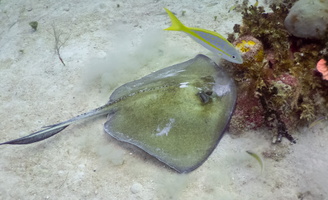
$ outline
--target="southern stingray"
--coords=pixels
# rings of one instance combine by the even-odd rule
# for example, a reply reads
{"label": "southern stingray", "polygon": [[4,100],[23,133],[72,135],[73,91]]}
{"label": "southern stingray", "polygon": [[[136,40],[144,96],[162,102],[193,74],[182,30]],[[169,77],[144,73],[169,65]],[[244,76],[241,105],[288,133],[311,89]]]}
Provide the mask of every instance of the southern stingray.
{"label": "southern stingray", "polygon": [[118,140],[135,145],[177,171],[181,173],[189,172],[200,166],[209,156],[215,148],[222,137],[233,112],[236,100],[236,92],[234,82],[221,67],[217,65],[210,59],[203,55],[198,55],[194,58],[179,64],[159,70],[140,79],[122,85],[113,92],[108,103],[89,112],[84,113],[66,121],[45,127],[41,130],[20,138],[5,142],[0,144],[27,144],[37,142],[53,136],[63,130],[72,123],[94,117],[108,114],[108,119],[104,126],[105,131]]}

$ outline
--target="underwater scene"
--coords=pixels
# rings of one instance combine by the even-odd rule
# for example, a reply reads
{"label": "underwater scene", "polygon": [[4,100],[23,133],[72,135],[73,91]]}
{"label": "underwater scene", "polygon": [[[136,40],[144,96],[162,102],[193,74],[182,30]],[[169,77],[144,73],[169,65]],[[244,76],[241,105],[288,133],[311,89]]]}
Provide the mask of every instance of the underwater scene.
{"label": "underwater scene", "polygon": [[249,199],[292,200],[328,200],[328,113],[328,0],[214,0],[194,1],[152,0],[46,1],[0,0],[0,128],[0,199],[117,199],[182,200],[186,199],[231,200]]}

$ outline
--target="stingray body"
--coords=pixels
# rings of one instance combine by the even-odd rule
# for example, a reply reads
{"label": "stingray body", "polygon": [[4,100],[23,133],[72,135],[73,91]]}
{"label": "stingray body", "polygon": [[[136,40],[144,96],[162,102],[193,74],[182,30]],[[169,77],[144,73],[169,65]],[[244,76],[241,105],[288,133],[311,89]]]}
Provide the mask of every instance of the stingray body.
{"label": "stingray body", "polygon": [[103,106],[63,122],[44,127],[44,129],[21,138],[2,143],[0,144],[27,144],[43,140],[56,134],[75,122],[97,116],[108,114],[108,119],[104,126],[105,131],[118,140],[135,145],[172,168],[181,173],[191,172],[203,163],[215,148],[222,137],[233,112],[236,100],[235,86],[232,80],[223,70],[207,57],[203,55],[199,55],[191,60],[160,70],[135,81],[122,85],[113,92],[108,103]]}

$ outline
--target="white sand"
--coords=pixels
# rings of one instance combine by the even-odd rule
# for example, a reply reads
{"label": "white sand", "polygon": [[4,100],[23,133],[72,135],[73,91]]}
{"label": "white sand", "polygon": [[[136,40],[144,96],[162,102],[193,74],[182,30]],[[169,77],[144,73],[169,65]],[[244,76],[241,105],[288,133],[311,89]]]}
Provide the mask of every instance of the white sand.
{"label": "white sand", "polygon": [[[0,141],[5,141],[25,135],[39,129],[43,126],[55,123],[102,105],[106,103],[111,93],[116,87],[157,70],[192,58],[199,53],[204,53],[212,57],[214,56],[182,33],[161,31],[170,25],[170,21],[162,7],[167,7],[176,13],[185,24],[217,31],[226,36],[232,29],[234,23],[240,23],[241,19],[240,13],[226,11],[233,5],[232,1],[203,1],[199,4],[189,0],[177,1],[142,0],[136,1],[64,1],[0,0],[0,124],[1,130]],[[285,140],[280,145],[270,145],[270,134],[266,131],[245,133],[242,137],[234,139],[228,134],[224,136],[218,147],[204,164],[192,173],[185,175],[178,174],[139,150],[129,148],[113,139],[103,131],[104,116],[90,121],[71,126],[56,136],[40,143],[23,146],[0,146],[0,199],[175,199],[250,199],[293,200],[298,199],[309,200],[328,199],[328,155],[328,129],[324,122],[311,129],[304,129],[295,134],[298,139],[297,145],[291,145]],[[67,66],[62,65],[54,51],[54,37],[52,33],[52,25],[63,34],[62,39],[69,38],[61,50],[61,55]],[[265,152],[276,159],[264,158],[265,167],[262,176],[259,164],[251,157],[244,150],[251,150],[257,153]],[[38,30],[34,33],[29,25],[29,21],[39,21]],[[181,16],[182,11],[186,11],[185,16]],[[214,21],[214,16],[218,16],[218,21]]]}

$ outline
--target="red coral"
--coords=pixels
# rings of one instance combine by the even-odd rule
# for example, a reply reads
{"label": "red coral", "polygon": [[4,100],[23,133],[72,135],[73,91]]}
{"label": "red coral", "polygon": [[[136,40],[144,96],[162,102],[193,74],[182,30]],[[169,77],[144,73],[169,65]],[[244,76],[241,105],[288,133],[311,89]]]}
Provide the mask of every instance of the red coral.
{"label": "red coral", "polygon": [[264,112],[262,107],[259,101],[259,99],[251,95],[249,95],[247,91],[242,91],[244,92],[240,92],[237,101],[236,109],[233,116],[232,117],[230,125],[230,133],[234,134],[238,134],[244,132],[248,130],[256,129],[263,126],[264,124],[264,118],[263,114]]}

